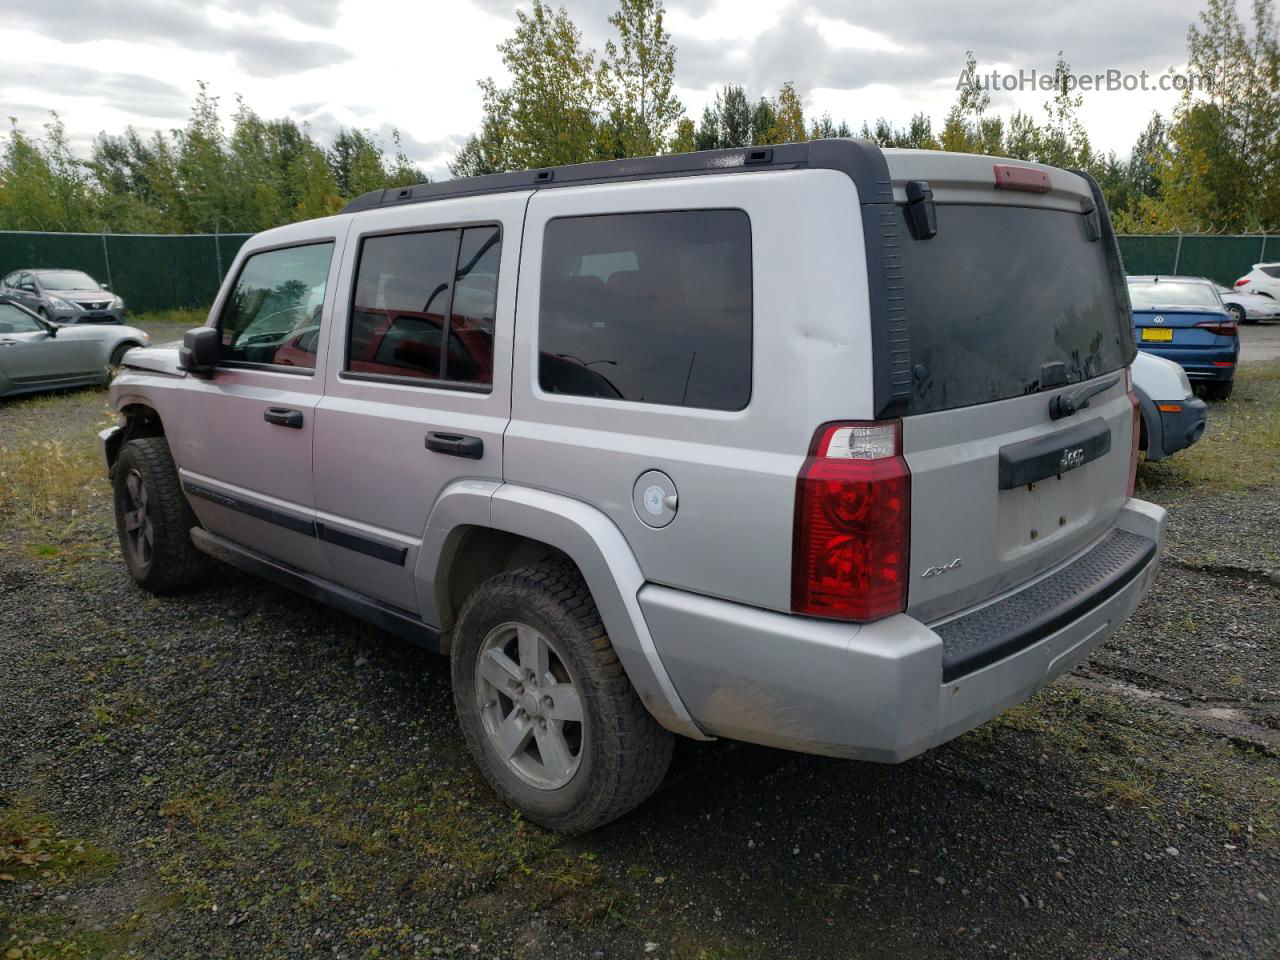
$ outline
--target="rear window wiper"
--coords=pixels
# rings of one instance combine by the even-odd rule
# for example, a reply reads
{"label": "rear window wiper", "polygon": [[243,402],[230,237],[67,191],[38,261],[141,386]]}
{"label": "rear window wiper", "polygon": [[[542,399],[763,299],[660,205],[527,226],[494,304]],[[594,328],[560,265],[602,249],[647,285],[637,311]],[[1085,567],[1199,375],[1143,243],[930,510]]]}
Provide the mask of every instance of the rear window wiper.
{"label": "rear window wiper", "polygon": [[1051,419],[1056,420],[1069,416],[1087,407],[1091,398],[1115,385],[1120,380],[1120,376],[1116,375],[1104,381],[1095,383],[1089,384],[1069,393],[1060,394],[1052,398],[1049,405],[1049,411]]}

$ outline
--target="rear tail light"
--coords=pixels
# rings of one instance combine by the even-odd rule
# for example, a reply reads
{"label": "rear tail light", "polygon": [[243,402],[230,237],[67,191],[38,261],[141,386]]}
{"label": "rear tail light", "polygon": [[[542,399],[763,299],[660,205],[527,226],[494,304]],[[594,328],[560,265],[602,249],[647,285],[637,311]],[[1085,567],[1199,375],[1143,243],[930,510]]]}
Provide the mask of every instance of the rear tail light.
{"label": "rear tail light", "polygon": [[1212,333],[1224,336],[1238,336],[1238,327],[1235,319],[1225,319],[1220,321],[1207,321],[1196,323],[1194,326],[1198,328],[1207,330]]}
{"label": "rear tail light", "polygon": [[906,610],[910,523],[910,472],[902,452],[901,421],[892,421],[825,424],[816,431],[811,448],[798,477],[793,542],[792,609],[799,614],[866,622]]}
{"label": "rear tail light", "polygon": [[1246,278],[1241,278],[1236,281],[1234,285],[1236,287],[1241,287],[1246,285],[1251,281]]}
{"label": "rear tail light", "polygon": [[1141,411],[1139,398],[1134,388],[1131,368],[1126,368],[1125,381],[1129,399],[1132,406],[1132,431],[1131,454],[1128,479],[1127,497],[1132,498],[1135,491],[1137,466],[1140,442],[1141,420]]}

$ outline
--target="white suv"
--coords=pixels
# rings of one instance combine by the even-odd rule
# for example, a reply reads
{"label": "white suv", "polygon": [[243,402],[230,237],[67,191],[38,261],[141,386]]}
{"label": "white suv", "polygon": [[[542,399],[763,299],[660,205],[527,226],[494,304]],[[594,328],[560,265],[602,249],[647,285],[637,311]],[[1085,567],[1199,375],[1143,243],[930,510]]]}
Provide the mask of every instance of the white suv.
{"label": "white suv", "polygon": [[369,193],[338,216],[273,229],[246,242],[204,327],[188,333],[184,348],[132,351],[111,395],[124,423],[103,435],[125,561],[140,585],[159,591],[200,583],[208,556],[236,564],[452,657],[455,704],[467,742],[494,790],[534,821],[564,831],[587,830],[627,811],[659,785],[676,735],[731,738],[806,752],[896,763],[968,730],[1030,695],[1099,645],[1136,607],[1154,576],[1165,511],[1132,498],[1140,417],[1128,376],[1134,349],[1128,296],[1115,240],[1096,183],[1063,170],[939,152],[883,151],[866,141],[832,140],[520,172]]}
{"label": "white suv", "polygon": [[1270,297],[1276,300],[1280,300],[1280,262],[1254,264],[1251,271],[1236,281],[1234,285],[1238,292],[1250,292]]}

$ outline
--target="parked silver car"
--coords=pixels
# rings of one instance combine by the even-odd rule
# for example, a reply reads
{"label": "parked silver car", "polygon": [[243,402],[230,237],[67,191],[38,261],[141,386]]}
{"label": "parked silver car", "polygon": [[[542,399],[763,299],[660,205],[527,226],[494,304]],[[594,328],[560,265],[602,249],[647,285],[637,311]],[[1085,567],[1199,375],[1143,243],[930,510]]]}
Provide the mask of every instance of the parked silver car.
{"label": "parked silver car", "polygon": [[589,830],[635,807],[663,780],[675,735],[743,740],[793,750],[896,763],[961,734],[1029,696],[1093,650],[1132,613],[1154,577],[1166,512],[1132,497],[1141,417],[1128,375],[1135,349],[1119,252],[1097,183],[1060,169],[952,153],[886,150],[851,139],[543,169],[373,192],[334,217],[273,229],[245,243],[204,327],[188,332],[183,348],[131,351],[111,393],[123,423],[101,434],[125,563],[139,585],[158,592],[216,580],[205,558],[223,559],[451,656],[455,705],[467,743],[494,791],[535,822],[564,831]]}
{"label": "parked silver car", "polygon": [[24,269],[11,272],[0,281],[0,295],[19,303],[46,319],[58,324],[94,323],[99,324],[124,323],[125,305],[123,299],[105,288],[96,280],[82,271],[65,269]]}
{"label": "parked silver car", "polygon": [[90,326],[58,327],[17,304],[0,301],[0,397],[52,389],[105,384],[128,350],[149,344],[149,335],[142,330],[127,326]]}
{"label": "parked silver car", "polygon": [[1280,320],[1280,302],[1265,294],[1226,287],[1219,285],[1217,289],[1228,313],[1240,324],[1255,324],[1263,320]]}

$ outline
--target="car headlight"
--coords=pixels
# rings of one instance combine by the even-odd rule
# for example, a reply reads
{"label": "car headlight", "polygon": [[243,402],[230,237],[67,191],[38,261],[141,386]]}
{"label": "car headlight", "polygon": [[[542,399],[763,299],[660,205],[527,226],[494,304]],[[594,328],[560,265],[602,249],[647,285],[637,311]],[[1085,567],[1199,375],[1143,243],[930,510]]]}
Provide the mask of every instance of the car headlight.
{"label": "car headlight", "polygon": [[1193,389],[1189,379],[1184,369],[1180,366],[1177,366],[1177,374],[1180,381],[1180,385],[1183,392],[1183,398],[1193,396]]}
{"label": "car headlight", "polygon": [[50,296],[50,303],[55,309],[62,310],[73,310],[77,309],[76,307],[67,301],[55,296]]}
{"label": "car headlight", "polygon": [[125,305],[123,300],[120,296],[116,295],[113,299],[112,304],[112,309],[123,309]]}
{"label": "car headlight", "polygon": [[141,342],[145,345],[150,345],[150,338],[149,334],[144,331],[140,331],[141,337]]}

